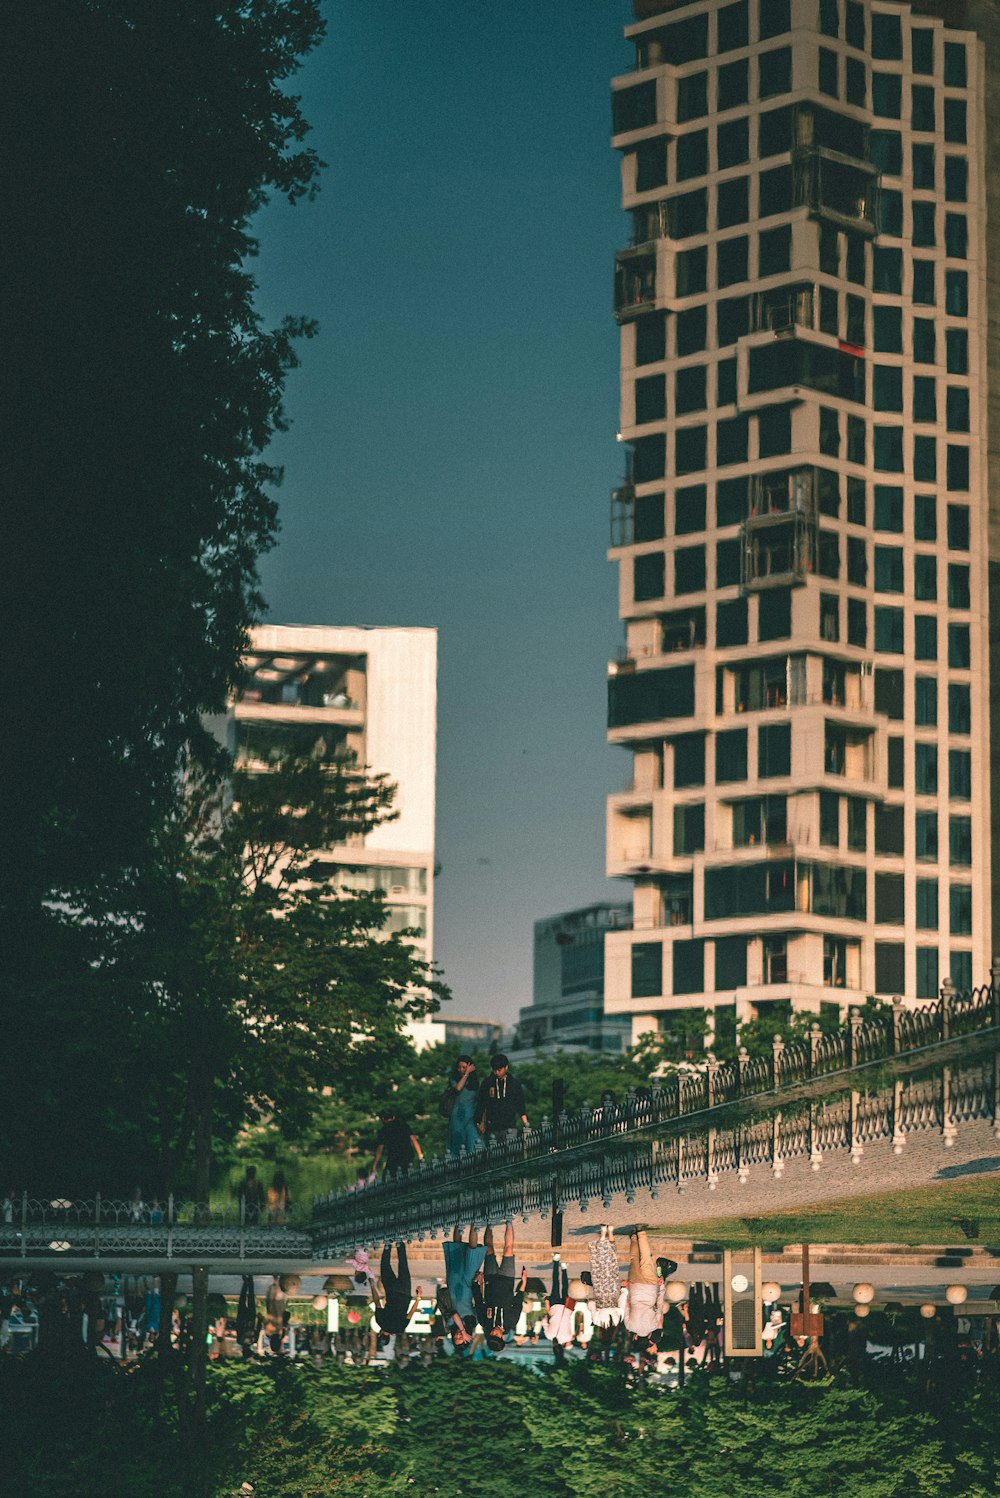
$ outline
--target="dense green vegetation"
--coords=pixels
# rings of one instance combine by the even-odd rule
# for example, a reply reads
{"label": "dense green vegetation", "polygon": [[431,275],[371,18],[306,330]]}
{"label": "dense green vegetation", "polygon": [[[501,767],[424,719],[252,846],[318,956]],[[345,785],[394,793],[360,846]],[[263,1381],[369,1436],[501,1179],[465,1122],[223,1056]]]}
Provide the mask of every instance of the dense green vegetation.
{"label": "dense green vegetation", "polygon": [[352,1492],[362,1498],[427,1498],[434,1494],[545,1498],[646,1498],[663,1493],[713,1498],[835,1494],[842,1498],[984,1498],[996,1492],[1000,1443],[992,1386],[925,1392],[909,1375],[888,1369],[875,1387],[853,1387],[841,1373],[832,1385],[812,1386],[764,1379],[737,1387],[720,1378],[694,1378],[683,1391],[625,1391],[617,1372],[583,1365],[537,1377],[503,1364],[466,1365],[449,1362],[387,1373],[340,1367],[223,1365],[210,1370],[208,1439],[195,1461],[184,1460],[167,1402],[160,1403],[154,1369],[124,1373],[110,1366],[48,1367],[36,1359],[0,1368],[0,1435],[4,1451],[5,1492],[12,1498],[86,1498],[112,1490],[138,1498],[227,1498],[248,1481],[260,1498],[308,1498]]}

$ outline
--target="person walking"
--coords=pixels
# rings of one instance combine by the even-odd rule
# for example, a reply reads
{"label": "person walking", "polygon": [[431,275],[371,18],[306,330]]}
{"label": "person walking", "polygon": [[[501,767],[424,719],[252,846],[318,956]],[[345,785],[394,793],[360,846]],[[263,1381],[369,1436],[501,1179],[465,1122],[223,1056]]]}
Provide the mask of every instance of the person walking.
{"label": "person walking", "polygon": [[552,1261],[552,1288],[546,1304],[546,1313],[541,1326],[543,1335],[556,1346],[565,1347],[572,1345],[574,1338],[574,1316],[576,1300],[570,1296],[568,1272],[561,1261],[561,1255],[554,1251]]}
{"label": "person walking", "polygon": [[444,1244],[445,1277],[444,1296],[439,1289],[438,1303],[456,1346],[463,1340],[460,1334],[456,1337],[456,1329],[460,1326],[467,1341],[475,1330],[477,1320],[473,1306],[473,1283],[483,1267],[487,1247],[478,1245],[478,1234],[475,1225],[470,1225],[467,1243],[462,1242],[460,1225],[455,1225],[453,1240]]}
{"label": "person walking", "polygon": [[526,1267],[522,1268],[520,1282],[516,1283],[513,1223],[507,1223],[505,1231],[503,1255],[499,1261],[495,1254],[492,1227],[486,1227],[484,1235],[486,1257],[476,1285],[473,1289],[473,1302],[478,1320],[486,1332],[486,1346],[489,1352],[495,1355],[502,1353],[508,1339],[515,1331],[523,1309],[523,1298],[527,1277]]}
{"label": "person walking", "polygon": [[274,1174],[271,1185],[267,1191],[268,1216],[271,1223],[282,1224],[287,1222],[288,1215],[292,1204],[290,1190],[283,1172],[279,1169]]}
{"label": "person walking", "polygon": [[446,1144],[448,1158],[458,1158],[463,1150],[472,1155],[482,1148],[482,1141],[475,1122],[479,1083],[473,1059],[467,1055],[460,1055],[448,1083],[448,1091],[453,1099],[449,1116]]}
{"label": "person walking", "polygon": [[404,1332],[417,1306],[421,1292],[419,1285],[411,1303],[411,1279],[405,1245],[401,1240],[397,1245],[397,1268],[394,1272],[391,1265],[391,1243],[384,1243],[380,1265],[380,1277],[384,1292],[384,1301],[380,1299],[376,1282],[369,1276],[369,1284],[375,1307],[373,1318],[380,1331],[376,1342],[380,1350],[386,1350],[386,1355],[391,1358],[395,1344],[394,1338]]}
{"label": "person walking", "polygon": [[384,1176],[389,1177],[407,1173],[414,1155],[422,1162],[423,1154],[419,1141],[406,1120],[401,1117],[394,1104],[388,1104],[380,1113],[382,1127],[376,1141],[376,1148],[372,1170],[375,1174],[384,1154],[385,1158]]}
{"label": "person walking", "polygon": [[630,1233],[630,1254],[624,1324],[635,1339],[644,1339],[648,1344],[661,1322],[664,1303],[664,1284],[659,1276],[656,1262],[650,1252],[647,1233],[640,1227]]}
{"label": "person walking", "polygon": [[262,1184],[257,1177],[256,1166],[248,1165],[244,1177],[237,1190],[237,1196],[243,1211],[244,1223],[249,1226],[258,1224],[264,1199]]}
{"label": "person walking", "polygon": [[490,1079],[478,1090],[475,1112],[476,1128],[488,1141],[505,1135],[520,1124],[527,1129],[528,1123],[523,1087],[518,1079],[510,1074],[508,1057],[498,1051],[492,1058]]}
{"label": "person walking", "polygon": [[619,1325],[623,1318],[628,1292],[623,1285],[614,1238],[614,1229],[609,1225],[602,1225],[598,1237],[589,1244],[593,1298],[591,1310],[595,1326],[605,1329]]}

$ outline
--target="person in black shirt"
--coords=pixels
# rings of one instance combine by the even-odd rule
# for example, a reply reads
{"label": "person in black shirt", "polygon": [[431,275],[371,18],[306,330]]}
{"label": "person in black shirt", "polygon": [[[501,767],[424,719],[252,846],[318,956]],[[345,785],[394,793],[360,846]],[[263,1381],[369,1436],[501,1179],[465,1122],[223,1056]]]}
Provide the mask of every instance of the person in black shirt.
{"label": "person in black shirt", "polygon": [[407,1122],[401,1118],[393,1105],[389,1105],[381,1111],[382,1126],[376,1142],[373,1172],[377,1171],[381,1158],[385,1155],[385,1175],[406,1174],[414,1154],[422,1162],[423,1154],[419,1141]]}
{"label": "person in black shirt", "polygon": [[486,1346],[495,1355],[502,1353],[509,1335],[513,1335],[523,1309],[523,1298],[527,1275],[526,1267],[522,1268],[520,1279],[515,1285],[514,1237],[512,1224],[508,1222],[505,1232],[503,1257],[498,1262],[494,1249],[492,1228],[487,1227],[484,1234],[486,1257],[482,1270],[473,1285],[473,1305],[477,1319],[486,1332]]}
{"label": "person in black shirt", "polygon": [[378,1344],[381,1349],[388,1344],[391,1337],[404,1332],[419,1300],[421,1289],[419,1285],[411,1303],[411,1278],[408,1266],[405,1243],[399,1242],[397,1246],[397,1272],[393,1271],[391,1265],[391,1245],[386,1243],[383,1248],[380,1266],[380,1276],[385,1293],[385,1302],[380,1302],[377,1286],[373,1278],[369,1277],[370,1290],[375,1304],[374,1319],[380,1330]]}
{"label": "person in black shirt", "polygon": [[527,1127],[526,1105],[522,1086],[516,1078],[510,1075],[508,1057],[499,1051],[492,1057],[490,1078],[480,1087],[477,1096],[475,1115],[476,1127],[487,1139],[505,1134],[520,1123]]}

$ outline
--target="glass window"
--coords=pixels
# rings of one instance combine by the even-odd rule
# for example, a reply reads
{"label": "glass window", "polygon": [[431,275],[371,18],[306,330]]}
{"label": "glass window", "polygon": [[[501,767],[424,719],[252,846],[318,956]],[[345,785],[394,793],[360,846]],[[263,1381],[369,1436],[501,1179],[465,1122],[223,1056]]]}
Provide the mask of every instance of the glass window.
{"label": "glass window", "polygon": [[875,365],[873,371],[873,404],[875,409],[899,412],[903,411],[902,367],[890,365]]}
{"label": "glass window", "polygon": [[836,289],[823,286],[820,290],[820,331],[837,338],[839,331],[839,298]]}
{"label": "glass window", "polygon": [[968,165],[964,157],[949,155],[945,159],[945,198],[951,202],[966,202],[968,194]]}
{"label": "glass window", "polygon": [[970,867],[972,862],[971,817],[966,816],[950,816],[949,821],[949,858],[952,866],[961,867]]}
{"label": "glass window", "polygon": [[846,60],[846,99],[849,104],[865,107],[867,98],[866,66],[862,60],[849,56]]}
{"label": "glass window", "polygon": [[972,987],[972,954],[968,951],[951,951],[950,956],[950,975],[955,986],[959,992],[969,992]]}
{"label": "glass window", "polygon": [[972,889],[970,885],[953,883],[949,889],[949,901],[950,931],[951,935],[972,935]]}
{"label": "glass window", "polygon": [[961,683],[948,683],[948,729],[950,734],[968,736],[971,731],[971,706],[969,685]]}
{"label": "glass window", "polygon": [[716,431],[716,463],[721,467],[746,462],[748,454],[748,421],[745,416],[718,421]]}
{"label": "glass window", "polygon": [[971,800],[971,755],[969,751],[951,749],[949,753],[949,795],[950,799]]}
{"label": "glass window", "polygon": [[904,880],[903,874],[886,873],[875,873],[875,921],[879,924],[903,925],[905,921]]}
{"label": "glass window", "polygon": [[946,394],[946,421],[948,431],[963,432],[968,432],[970,423],[969,392],[968,388],[964,387],[948,386]]}
{"label": "glass window", "polygon": [[742,598],[718,602],[716,612],[716,645],[720,648],[745,645],[748,640],[748,615],[747,600]]}
{"label": "glass window", "polygon": [[912,69],[915,74],[924,75],[932,75],[934,71],[934,32],[927,28],[916,28],[911,32]]}
{"label": "glass window", "polygon": [[737,178],[720,183],[717,190],[717,228],[722,229],[746,222],[749,216],[748,180],[744,178]]}
{"label": "glass window", "polygon": [[969,448],[949,444],[947,448],[947,489],[954,491],[969,491]]}
{"label": "glass window", "polygon": [[912,242],[915,247],[933,247],[936,242],[936,205],[932,202],[917,200],[912,203]]}
{"label": "glass window", "polygon": [[748,120],[744,118],[719,124],[717,131],[717,144],[718,166],[720,170],[746,163],[749,159],[749,135]]}
{"label": "glass window", "polygon": [[905,947],[903,943],[875,942],[875,988],[878,993],[883,994],[901,995],[905,992]]}
{"label": "glass window", "polygon": [[915,816],[915,857],[920,861],[936,861],[938,856],[938,819],[936,811],[916,811]]}
{"label": "glass window", "polygon": [[936,383],[933,377],[921,376],[915,376],[913,380],[913,395],[912,399],[913,419],[918,422],[935,423],[937,419],[936,396]]}
{"label": "glass window", "polygon": [[938,753],[936,744],[919,742],[915,746],[915,788],[917,794],[928,795],[936,795],[938,788]]}
{"label": "glass window", "polygon": [[749,37],[747,0],[739,0],[739,3],[723,6],[718,12],[718,49],[720,53],[748,46]]}
{"label": "glass window", "polygon": [[902,139],[900,131],[883,129],[874,129],[870,132],[869,141],[870,159],[882,174],[898,177],[902,175]]}
{"label": "glass window", "polygon": [[938,997],[938,952],[936,948],[918,946],[916,950],[916,998],[934,999]]}
{"label": "glass window", "polygon": [[936,497],[932,494],[919,494],[914,497],[914,538],[919,541],[936,541],[937,530],[936,523]]}
{"label": "glass window", "polygon": [[929,260],[914,259],[912,263],[912,296],[915,303],[923,305],[933,305],[935,301],[935,271],[934,262]]}
{"label": "glass window", "polygon": [[872,71],[872,110],[877,115],[897,119],[901,117],[901,78],[899,74]]}
{"label": "glass window", "polygon": [[747,976],[747,941],[745,937],[738,936],[715,939],[715,990],[720,991],[730,991],[745,985]]}
{"label": "glass window", "polygon": [[867,427],[863,418],[847,415],[847,461],[861,465],[865,464],[867,460],[867,442],[866,437]]}
{"label": "glass window", "polygon": [[885,472],[903,472],[903,428],[896,426],[883,426],[875,425],[874,430],[874,466],[877,470]]}
{"label": "glass window", "polygon": [[835,847],[839,846],[840,798],[836,793],[820,791],[820,844]]}
{"label": "glass window", "polygon": [[820,0],[820,30],[825,35],[837,38],[839,34],[839,11],[838,0]]}
{"label": "glass window", "polygon": [[971,664],[970,651],[970,630],[968,624],[960,624],[948,623],[948,664],[951,669],[969,669]]}
{"label": "glass window", "polygon": [[913,438],[913,470],[915,482],[936,482],[937,468],[937,446],[935,437],[919,436]]}
{"label": "glass window", "polygon": [[933,661],[937,659],[937,620],[935,615],[916,615],[914,619],[914,651],[915,659],[925,661]]}
{"label": "glass window", "polygon": [[876,484],[874,488],[874,526],[876,530],[901,533],[903,529],[903,490],[900,486]]}
{"label": "glass window", "polygon": [[871,17],[871,55],[878,60],[896,60],[902,58],[902,41],[901,18],[895,14],[888,14],[875,11]]}
{"label": "glass window", "polygon": [[705,350],[707,340],[707,307],[703,304],[679,312],[676,317],[676,344],[677,358]]}
{"label": "glass window", "polygon": [[703,71],[698,73],[679,78],[677,82],[677,122],[682,123],[708,115],[708,73]]}
{"label": "glass window", "polygon": [[904,741],[900,736],[889,736],[887,740],[887,782],[890,789],[903,789],[905,782],[905,764]]}
{"label": "glass window", "polygon": [[903,233],[903,202],[901,192],[894,189],[882,188],[879,199],[879,218],[880,234],[901,238]]}
{"label": "glass window", "polygon": [[789,211],[792,206],[792,174],[790,166],[783,166],[768,170],[762,173],[759,180],[759,217],[763,218]]}
{"label": "glass window", "polygon": [[947,508],[947,524],[948,546],[949,550],[969,551],[969,511],[967,506],[949,504]]}
{"label": "glass window", "polygon": [[740,550],[741,544],[738,538],[719,541],[716,548],[716,588],[739,585],[740,580]]}
{"label": "glass window", "polygon": [[965,609],[970,608],[970,570],[968,566],[960,564],[948,564],[948,604],[950,608]]}
{"label": "glass window", "polygon": [[662,361],[666,355],[666,317],[664,313],[652,313],[638,318],[635,323],[635,359],[638,366]]}
{"label": "glass window", "polygon": [[864,526],[867,522],[866,487],[864,480],[850,475],[847,480],[847,518],[849,523]]}
{"label": "glass window", "polygon": [[936,930],[938,925],[938,880],[917,878],[916,883],[916,924],[918,929]]}
{"label": "glass window", "polygon": [[913,354],[915,362],[933,365],[936,361],[936,348],[935,325],[933,319],[915,317],[913,321]]}
{"label": "glass window", "polygon": [[760,115],[758,136],[759,140],[759,155],[761,159],[789,151],[792,145],[792,110],[788,105]]}
{"label": "glass window", "polygon": [[662,943],[642,943],[633,943],[631,950],[631,993],[633,998],[659,997],[662,993]]}
{"label": "glass window", "polygon": [[675,523],[674,528],[676,534],[684,534],[706,530],[706,485],[700,484],[677,489],[674,498]]}
{"label": "glass window", "polygon": [[945,275],[945,304],[946,312],[952,316],[964,317],[968,316],[968,276],[966,271],[947,269]]}
{"label": "glass window", "polygon": [[891,720],[900,721],[904,718],[904,676],[901,670],[876,667],[874,674],[875,711],[885,713]]}
{"label": "glass window", "polygon": [[674,807],[674,857],[680,857],[703,851],[705,835],[705,810],[704,803],[678,805]]}
{"label": "glass window", "polygon": [[[707,405],[706,390],[706,365],[680,367],[675,374],[675,413],[679,415],[695,411],[704,411]],[[637,422],[640,418],[638,407],[638,385],[637,388]],[[643,419],[655,419],[652,415]]]}
{"label": "glass window", "polygon": [[675,593],[680,594],[705,591],[706,575],[705,545],[676,548],[674,553],[675,571]]}
{"label": "glass window", "polygon": [[862,797],[847,797],[847,842],[849,850],[864,852],[867,847],[867,803]]}
{"label": "glass window", "polygon": [[904,851],[904,808],[900,805],[889,805],[876,803],[874,811],[875,829],[875,852],[895,856],[902,856]]}
{"label": "glass window", "polygon": [[867,648],[868,641],[867,618],[867,607],[864,600],[855,598],[848,598],[848,643],[863,648]]}
{"label": "glass window", "polygon": [[902,609],[892,607],[878,606],[875,609],[875,649],[880,652],[890,654],[903,654],[904,647],[903,616]]}
{"label": "glass window", "polygon": [[747,729],[736,729],[717,733],[715,738],[716,764],[715,778],[717,783],[731,783],[745,781],[747,777]]}
{"label": "glass window", "polygon": [[915,680],[915,704],[914,717],[916,726],[932,727],[937,725],[937,678],[917,676]]}
{"label": "glass window", "polygon": [[716,368],[717,390],[716,395],[717,405],[721,407],[735,404],[737,399],[737,362],[734,358],[719,361]]}
{"label": "glass window", "polygon": [[821,92],[836,98],[839,92],[838,81],[839,69],[837,52],[821,47],[819,51],[819,88]]}
{"label": "glass window", "polygon": [[661,374],[638,379],[635,385],[635,419],[637,425],[663,420],[665,416],[665,380]]}
{"label": "glass window", "polygon": [[634,598],[637,602],[663,598],[665,590],[665,558],[662,552],[637,556],[634,560]]}
{"label": "glass window", "polygon": [[673,782],[675,790],[705,785],[705,736],[702,732],[677,736],[673,741]]}
{"label": "glass window", "polygon": [[945,98],[944,103],[944,125],[945,139],[948,143],[965,144],[967,140],[966,105],[965,100],[954,98]]}
{"label": "glass window", "polygon": [[758,244],[759,250],[758,273],[761,277],[784,273],[790,269],[791,245],[791,225],[786,225],[759,233]]}
{"label": "glass window", "polygon": [[702,246],[676,254],[676,286],[677,294],[680,298],[706,291],[707,269],[707,246]]}
{"label": "glass window", "polygon": [[[792,54],[790,48],[784,47],[762,54],[758,57],[759,77],[759,97],[763,99],[789,92],[791,88],[792,69],[791,64]],[[782,0],[772,0],[772,4],[765,8],[769,11],[779,6]]]}
{"label": "glass window", "polygon": [[721,287],[748,280],[748,253],[749,241],[745,235],[718,242],[716,249],[717,257],[717,285]]}
{"label": "glass window", "polygon": [[759,8],[759,25],[758,36],[761,41],[783,34],[791,29],[790,0],[767,0]]}
{"label": "glass window", "polygon": [[716,524],[721,527],[742,523],[748,512],[748,481],[746,477],[719,480],[716,486]]}
{"label": "glass window", "polygon": [[968,259],[968,243],[967,220],[965,214],[946,213],[945,218],[945,244],[946,254],[950,259]]}
{"label": "glass window", "polygon": [[746,104],[748,100],[748,60],[746,58],[721,66],[718,71],[717,106],[720,112]]}
{"label": "glass window", "polygon": [[873,308],[873,325],[874,347],[877,352],[885,352],[902,353],[902,310],[898,307],[876,304]]}
{"label": "glass window", "polygon": [[677,141],[676,154],[676,174],[679,181],[707,174],[708,168],[708,134],[705,129],[679,136]]}
{"label": "glass window", "polygon": [[849,583],[862,587],[867,585],[868,566],[866,542],[862,538],[849,536],[847,540],[847,579]]}
{"label": "glass window", "polygon": [[935,119],[935,92],[933,86],[913,84],[911,96],[911,125],[913,130],[932,133],[936,130]]}
{"label": "glass window", "polygon": [[876,246],[873,251],[873,287],[876,292],[900,295],[902,291],[902,251],[894,248]]}
{"label": "glass window", "polygon": [[749,297],[721,298],[716,305],[717,339],[720,348],[729,347],[749,332]]}
{"label": "glass window", "polygon": [[963,44],[951,42],[945,42],[944,79],[946,86],[957,88],[965,88],[967,84],[966,49]]}
{"label": "glass window", "polygon": [[935,149],[933,145],[928,143],[912,145],[912,166],[913,186],[915,190],[935,190]]}
{"label": "glass window", "polygon": [[707,429],[703,426],[678,429],[675,436],[675,470],[678,475],[704,470],[706,466],[706,451]]}
{"label": "glass window", "polygon": [[758,730],[758,778],[773,778],[790,775],[790,751],[791,729],[788,723],[761,725]]}
{"label": "glass window", "polygon": [[865,11],[861,0],[847,0],[845,18],[845,36],[849,45],[863,51],[866,45],[865,34]]}
{"label": "glass window", "polygon": [[791,634],[791,593],[789,589],[768,590],[759,597],[758,606],[758,640],[763,641],[788,638]]}
{"label": "glass window", "polygon": [[937,597],[937,558],[933,555],[919,553],[914,556],[914,595],[917,600],[924,601],[935,601]]}
{"label": "glass window", "polygon": [[766,407],[758,413],[758,454],[761,458],[779,456],[791,452],[791,413],[787,407]]}

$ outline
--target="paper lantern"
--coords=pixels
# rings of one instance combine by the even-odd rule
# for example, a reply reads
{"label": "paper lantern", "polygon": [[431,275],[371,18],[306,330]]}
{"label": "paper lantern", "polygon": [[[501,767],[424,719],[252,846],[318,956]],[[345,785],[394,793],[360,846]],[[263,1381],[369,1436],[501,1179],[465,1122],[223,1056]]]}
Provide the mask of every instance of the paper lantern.
{"label": "paper lantern", "polygon": [[689,1292],[687,1283],[671,1279],[665,1286],[665,1297],[669,1304],[678,1305],[688,1300]]}
{"label": "paper lantern", "polygon": [[762,1300],[765,1305],[772,1305],[780,1299],[781,1293],[781,1285],[774,1281],[763,1284],[761,1292]]}
{"label": "paper lantern", "polygon": [[347,1314],[347,1321],[352,1325],[357,1325],[360,1321],[360,1313],[356,1310],[349,1310]]}
{"label": "paper lantern", "polygon": [[318,1311],[322,1311],[326,1309],[328,1302],[327,1296],[321,1293],[314,1296],[312,1302],[312,1308]]}
{"label": "paper lantern", "polygon": [[936,1314],[936,1306],[931,1303],[923,1303],[919,1309],[922,1318],[929,1320],[934,1318]]}
{"label": "paper lantern", "polygon": [[298,1274],[282,1275],[279,1282],[281,1290],[287,1294],[294,1294],[301,1288],[301,1278]]}
{"label": "paper lantern", "polygon": [[965,1285],[957,1284],[952,1284],[947,1287],[945,1293],[948,1303],[954,1305],[961,1305],[968,1299],[968,1290]]}
{"label": "paper lantern", "polygon": [[741,1273],[738,1273],[732,1277],[731,1284],[732,1289],[738,1293],[743,1293],[749,1288],[749,1281],[747,1276]]}
{"label": "paper lantern", "polygon": [[853,1289],[853,1297],[856,1304],[865,1305],[870,1305],[874,1298],[875,1293],[874,1288],[870,1283],[864,1282],[856,1283]]}
{"label": "paper lantern", "polygon": [[854,1306],[854,1312],[857,1317],[864,1318],[870,1314],[870,1306],[865,1303],[859,1303]]}

